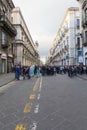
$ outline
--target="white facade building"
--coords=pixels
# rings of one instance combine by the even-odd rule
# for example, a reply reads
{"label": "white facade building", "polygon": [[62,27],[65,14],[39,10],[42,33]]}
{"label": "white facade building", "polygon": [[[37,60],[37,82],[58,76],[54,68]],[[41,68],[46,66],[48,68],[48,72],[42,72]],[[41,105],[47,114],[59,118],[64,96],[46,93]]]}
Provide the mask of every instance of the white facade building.
{"label": "white facade building", "polygon": [[79,35],[78,35],[80,32],[80,19],[79,8],[75,7],[72,7],[68,9],[60,26],[57,34],[56,35],[55,39],[53,41],[53,45],[55,45],[51,48],[51,52],[50,55],[52,56],[51,61],[54,65],[74,65],[79,64],[78,52],[80,49],[80,40],[81,40]]}
{"label": "white facade building", "polygon": [[82,46],[83,56],[82,54],[83,60],[83,64],[86,65],[87,65],[87,0],[76,0],[79,2],[80,6],[80,10],[81,24],[81,32],[80,30],[81,34],[80,32],[82,39]]}

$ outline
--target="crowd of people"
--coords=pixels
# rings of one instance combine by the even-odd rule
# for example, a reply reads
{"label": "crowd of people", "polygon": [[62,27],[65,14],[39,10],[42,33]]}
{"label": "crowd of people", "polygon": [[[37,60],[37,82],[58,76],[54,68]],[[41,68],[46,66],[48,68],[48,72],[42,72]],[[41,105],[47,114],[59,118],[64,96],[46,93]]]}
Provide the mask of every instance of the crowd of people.
{"label": "crowd of people", "polygon": [[35,65],[29,66],[22,66],[22,67],[18,65],[17,65],[14,67],[15,77],[17,80],[20,80],[21,75],[23,78],[23,80],[27,78],[28,79],[29,79],[34,76],[39,77],[42,75],[43,76],[49,75],[47,76],[51,75],[62,74],[68,74],[69,77],[72,77],[77,75],[78,74],[82,75],[83,74],[87,74],[87,66],[79,65],[80,66],[73,65],[75,66],[47,66],[49,65],[39,66]]}
{"label": "crowd of people", "polygon": [[35,75],[37,77],[41,76],[40,69],[40,67],[38,66],[33,65],[31,66],[25,66],[15,65],[14,68],[15,75],[15,79],[20,80],[20,77],[23,77],[23,80],[27,79],[25,78],[29,79]]}

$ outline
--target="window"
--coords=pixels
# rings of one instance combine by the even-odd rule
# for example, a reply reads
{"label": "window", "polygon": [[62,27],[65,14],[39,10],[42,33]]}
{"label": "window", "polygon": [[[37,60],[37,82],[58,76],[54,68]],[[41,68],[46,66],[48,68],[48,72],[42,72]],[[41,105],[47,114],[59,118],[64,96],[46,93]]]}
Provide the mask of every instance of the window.
{"label": "window", "polygon": [[85,10],[85,20],[87,23],[87,7]]}
{"label": "window", "polygon": [[67,46],[69,43],[69,38],[67,37],[66,41],[67,39]]}
{"label": "window", "polygon": [[13,24],[13,17],[11,17],[11,21]]}
{"label": "window", "polygon": [[77,40],[77,49],[80,49],[80,37],[78,37]]}
{"label": "window", "polygon": [[80,26],[80,19],[77,19],[76,24],[78,29]]}
{"label": "window", "polygon": [[2,44],[4,45],[6,42],[6,35],[3,31],[2,33]]}
{"label": "window", "polygon": [[80,24],[80,19],[77,19],[77,26],[81,25]]}
{"label": "window", "polygon": [[85,43],[87,43],[87,31],[85,31]]}

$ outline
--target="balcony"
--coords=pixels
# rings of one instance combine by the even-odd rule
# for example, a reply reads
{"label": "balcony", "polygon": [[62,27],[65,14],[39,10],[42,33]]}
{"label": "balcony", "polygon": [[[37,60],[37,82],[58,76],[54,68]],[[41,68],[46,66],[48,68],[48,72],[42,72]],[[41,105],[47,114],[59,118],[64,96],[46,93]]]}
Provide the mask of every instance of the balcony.
{"label": "balcony", "polygon": [[10,35],[11,36],[13,37],[16,36],[17,32],[15,28],[9,20],[7,16],[4,14],[5,15],[0,15],[0,25],[5,31],[6,29],[6,33],[7,31]]}
{"label": "balcony", "polygon": [[5,39],[1,39],[0,41],[2,49],[5,49],[9,47],[9,41],[8,41]]}
{"label": "balcony", "polygon": [[80,46],[78,45],[76,45],[76,49],[79,50],[80,48]]}

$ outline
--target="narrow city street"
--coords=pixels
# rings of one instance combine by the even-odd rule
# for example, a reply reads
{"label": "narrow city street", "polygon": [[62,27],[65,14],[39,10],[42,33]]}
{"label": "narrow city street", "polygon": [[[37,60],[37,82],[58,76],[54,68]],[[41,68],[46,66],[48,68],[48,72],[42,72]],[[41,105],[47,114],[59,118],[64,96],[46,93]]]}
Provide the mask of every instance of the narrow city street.
{"label": "narrow city street", "polygon": [[77,77],[70,78],[66,75],[61,75],[59,74],[55,76],[46,76],[38,78],[34,77],[29,80],[25,79],[25,80],[16,81],[12,81],[12,82],[2,87],[0,87],[0,130],[87,130],[87,80],[83,80]]}
{"label": "narrow city street", "polygon": [[34,1],[26,0],[28,1],[20,0],[0,0],[0,130],[87,130],[87,0],[54,0],[42,0]]}

